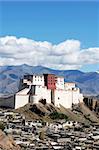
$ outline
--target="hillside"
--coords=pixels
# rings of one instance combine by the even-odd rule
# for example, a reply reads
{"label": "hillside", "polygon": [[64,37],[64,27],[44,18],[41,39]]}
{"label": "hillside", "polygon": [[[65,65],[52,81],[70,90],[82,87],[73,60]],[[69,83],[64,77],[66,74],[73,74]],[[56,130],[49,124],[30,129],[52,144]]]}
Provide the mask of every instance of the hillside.
{"label": "hillside", "polygon": [[38,104],[32,104],[34,105],[29,104],[16,110],[15,111],[20,113],[24,115],[25,115],[26,118],[31,120],[32,119],[40,119],[44,121],[52,122],[53,120],[52,115],[54,114],[52,113],[60,114],[65,117],[67,117],[68,120],[72,120],[75,121],[89,125],[90,124],[95,124],[93,123],[97,124],[98,123],[99,125],[99,120],[94,113],[90,111],[90,109],[83,104],[80,104],[76,106],[74,106],[73,110],[67,109],[62,106],[60,106],[60,108],[55,107],[53,104],[43,104],[39,102]]}
{"label": "hillside", "polygon": [[76,82],[77,85],[81,90],[84,95],[95,95],[95,96],[99,94],[99,74],[95,72],[93,72],[85,73],[78,70],[56,70],[40,66],[29,66],[25,64],[24,65],[16,66],[4,66],[0,67],[0,93],[3,94],[12,94],[18,91],[19,89],[19,83],[21,78],[26,74],[40,73],[39,74],[46,73],[57,74],[55,75],[63,76],[67,82]]}
{"label": "hillside", "polygon": [[21,148],[17,145],[15,143],[11,136],[4,135],[6,134],[0,130],[0,150],[21,150]]}

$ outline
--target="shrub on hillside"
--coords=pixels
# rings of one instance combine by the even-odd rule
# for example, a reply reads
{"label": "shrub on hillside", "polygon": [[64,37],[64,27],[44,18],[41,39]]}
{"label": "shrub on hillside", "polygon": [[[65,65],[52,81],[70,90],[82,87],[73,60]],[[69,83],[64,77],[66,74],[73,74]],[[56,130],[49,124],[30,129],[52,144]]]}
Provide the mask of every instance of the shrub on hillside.
{"label": "shrub on hillside", "polygon": [[1,122],[0,123],[0,129],[3,131],[5,129],[5,125]]}
{"label": "shrub on hillside", "polygon": [[54,112],[50,114],[51,119],[63,119],[67,120],[68,118],[65,114],[57,112]]}

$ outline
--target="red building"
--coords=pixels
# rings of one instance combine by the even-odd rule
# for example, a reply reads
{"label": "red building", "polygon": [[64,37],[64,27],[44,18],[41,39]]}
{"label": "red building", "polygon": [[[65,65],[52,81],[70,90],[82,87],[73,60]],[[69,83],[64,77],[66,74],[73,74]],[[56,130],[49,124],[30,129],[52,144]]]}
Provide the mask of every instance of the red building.
{"label": "red building", "polygon": [[56,86],[55,75],[51,74],[44,74],[44,78],[45,86],[47,86],[48,89],[52,89],[52,90],[56,89]]}

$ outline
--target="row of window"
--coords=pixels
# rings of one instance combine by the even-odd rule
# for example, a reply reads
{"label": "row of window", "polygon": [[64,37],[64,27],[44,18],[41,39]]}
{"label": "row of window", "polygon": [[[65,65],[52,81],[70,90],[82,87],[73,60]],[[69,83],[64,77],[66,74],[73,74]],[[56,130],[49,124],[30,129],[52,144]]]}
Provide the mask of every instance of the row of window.
{"label": "row of window", "polygon": [[35,78],[41,78],[42,80],[43,76],[35,76]]}
{"label": "row of window", "polygon": [[41,79],[42,80],[37,79],[39,80],[35,79],[35,81],[44,81]]}
{"label": "row of window", "polygon": [[57,84],[53,83],[49,82],[48,85],[55,85]]}
{"label": "row of window", "polygon": [[59,84],[61,83],[57,83],[57,85],[65,85],[63,83]]}

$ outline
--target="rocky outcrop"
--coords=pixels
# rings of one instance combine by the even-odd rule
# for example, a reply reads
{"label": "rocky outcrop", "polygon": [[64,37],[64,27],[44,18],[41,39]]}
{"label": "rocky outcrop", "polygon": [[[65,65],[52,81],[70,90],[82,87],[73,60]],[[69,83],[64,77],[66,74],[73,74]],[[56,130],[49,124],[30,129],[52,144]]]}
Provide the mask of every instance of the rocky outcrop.
{"label": "rocky outcrop", "polygon": [[1,131],[3,130],[0,130],[0,150],[21,150],[21,148],[17,145],[16,144],[12,138],[13,137],[9,136],[5,135],[5,133]]}

